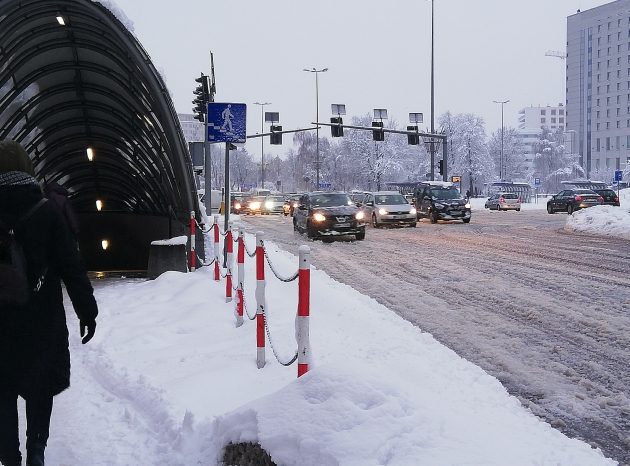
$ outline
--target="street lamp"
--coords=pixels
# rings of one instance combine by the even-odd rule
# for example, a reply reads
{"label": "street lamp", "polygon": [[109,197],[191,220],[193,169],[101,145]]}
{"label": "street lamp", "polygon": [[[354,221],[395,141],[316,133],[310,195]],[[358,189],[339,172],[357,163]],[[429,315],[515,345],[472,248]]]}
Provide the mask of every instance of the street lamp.
{"label": "street lamp", "polygon": [[511,100],[500,101],[496,101],[495,99],[494,103],[501,104],[501,142],[500,165],[500,181],[503,181],[503,173],[504,169],[503,164],[504,152],[503,154],[504,134],[504,112],[503,108],[504,104],[508,103]]}
{"label": "street lamp", "polygon": [[[264,137],[261,137],[261,178],[262,188],[264,189],[265,178],[265,174],[264,149]],[[261,134],[265,133],[264,132],[264,106],[272,104],[269,102],[255,102],[254,104],[260,106],[261,110]]]}
{"label": "street lamp", "polygon": [[320,173],[319,150],[319,129],[318,106],[318,74],[323,72],[327,72],[329,68],[325,68],[318,70],[315,67],[310,69],[303,69],[303,71],[308,72],[315,73],[316,91],[316,121],[317,125],[316,130],[316,190],[319,190],[320,180]]}

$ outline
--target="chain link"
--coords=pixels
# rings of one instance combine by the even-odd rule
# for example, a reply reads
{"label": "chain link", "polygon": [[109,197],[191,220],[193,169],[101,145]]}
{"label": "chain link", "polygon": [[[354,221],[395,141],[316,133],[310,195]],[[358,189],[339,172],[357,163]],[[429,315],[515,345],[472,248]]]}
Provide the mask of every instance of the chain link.
{"label": "chain link", "polygon": [[255,247],[253,253],[250,253],[250,252],[245,241],[244,240],[245,251],[250,258],[251,258],[255,257],[256,253],[256,249]]}
{"label": "chain link", "polygon": [[210,225],[208,229],[209,230],[204,230],[201,224],[200,225],[196,218],[195,221],[196,225],[201,231],[201,232],[205,234],[210,232],[212,230],[213,226],[214,225]]}
{"label": "chain link", "polygon": [[255,312],[253,316],[250,316],[250,315],[247,308],[247,304],[245,298],[245,294],[244,285],[243,288],[242,292],[243,302],[243,307],[246,313],[249,320],[251,321],[256,319],[256,314]]}
{"label": "chain link", "polygon": [[212,265],[215,261],[216,259],[212,258],[214,259],[210,262],[209,263],[205,263],[197,253],[195,253],[196,256],[198,261],[200,262],[201,266],[202,267],[206,267]]}
{"label": "chain link", "polygon": [[263,248],[265,257],[270,268],[273,273],[280,281],[285,282],[291,282],[298,278],[299,274],[299,269],[295,273],[295,274],[289,277],[284,277],[280,276],[273,266],[268,255],[266,248],[264,248],[264,242],[263,244]]}
{"label": "chain link", "polygon": [[[269,328],[267,314],[264,307],[262,307],[262,313],[264,317],[264,322],[266,333],[268,340],[273,352],[274,356],[279,363],[284,366],[289,366],[294,363],[297,359],[298,355],[298,351],[296,348],[295,353],[291,359],[287,362],[283,362],[277,352],[272,340],[271,335]],[[249,318],[249,313],[248,316]]]}

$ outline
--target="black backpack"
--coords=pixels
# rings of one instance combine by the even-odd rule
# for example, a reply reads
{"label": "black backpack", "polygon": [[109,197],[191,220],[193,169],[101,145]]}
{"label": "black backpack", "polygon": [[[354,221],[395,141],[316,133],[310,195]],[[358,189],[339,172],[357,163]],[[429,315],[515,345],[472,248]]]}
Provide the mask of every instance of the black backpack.
{"label": "black backpack", "polygon": [[29,286],[27,270],[27,263],[22,246],[15,237],[14,229],[27,219],[40,207],[46,202],[46,199],[42,199],[18,219],[13,227],[9,227],[0,221],[0,308],[7,306],[22,306],[26,305],[34,293],[37,293],[43,284],[47,269],[40,274],[34,287]]}

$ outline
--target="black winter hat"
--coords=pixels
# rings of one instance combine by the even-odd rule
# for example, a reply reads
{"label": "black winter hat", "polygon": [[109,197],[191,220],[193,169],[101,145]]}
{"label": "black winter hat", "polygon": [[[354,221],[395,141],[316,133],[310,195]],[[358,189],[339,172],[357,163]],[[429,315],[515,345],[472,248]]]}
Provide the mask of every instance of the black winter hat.
{"label": "black winter hat", "polygon": [[9,140],[0,141],[0,174],[12,171],[19,171],[24,172],[34,177],[34,168],[31,160],[24,148],[17,142]]}

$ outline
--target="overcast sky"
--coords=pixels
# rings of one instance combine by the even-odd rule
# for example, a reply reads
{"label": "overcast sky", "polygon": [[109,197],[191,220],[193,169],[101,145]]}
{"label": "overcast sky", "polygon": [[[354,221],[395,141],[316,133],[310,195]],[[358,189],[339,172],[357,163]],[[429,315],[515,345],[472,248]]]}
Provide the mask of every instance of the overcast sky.
{"label": "overcast sky", "polygon": [[[315,75],[301,71],[305,68],[329,68],[328,72],[319,75],[319,99],[320,121],[329,121],[331,103],[345,103],[349,115],[363,115],[375,108],[385,108],[400,125],[407,124],[408,112],[423,112],[427,128],[430,123],[430,78],[431,2],[427,0],[321,0],[314,2],[295,0],[151,0],[115,0],[134,24],[135,33],[165,77],[178,113],[191,113],[194,80],[202,71],[209,72],[210,50],[214,55],[218,102],[242,102],[248,104],[248,134],[260,132],[261,111],[253,102],[272,102],[264,111],[278,111],[284,129],[306,127],[315,118]],[[602,0],[435,0],[435,100],[436,118],[445,111],[474,113],[484,117],[488,134],[501,126],[501,107],[492,100],[511,100],[504,108],[506,126],[516,126],[518,110],[529,105],[556,105],[564,100],[564,60],[545,56],[547,50],[565,51],[567,15],[609,2]],[[254,154],[261,152],[257,139],[247,147]],[[291,145],[285,144],[279,151],[283,153]]]}

